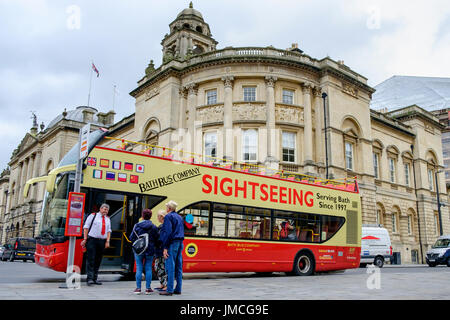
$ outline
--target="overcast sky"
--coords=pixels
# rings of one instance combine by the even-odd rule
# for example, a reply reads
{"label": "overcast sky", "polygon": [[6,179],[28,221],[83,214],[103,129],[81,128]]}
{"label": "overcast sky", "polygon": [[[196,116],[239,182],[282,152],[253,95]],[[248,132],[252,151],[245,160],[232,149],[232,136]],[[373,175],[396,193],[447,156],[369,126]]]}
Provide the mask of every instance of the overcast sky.
{"label": "overcast sky", "polygon": [[[116,122],[134,112],[134,100],[128,93],[135,88],[150,60],[154,59],[156,68],[162,63],[161,41],[179,12],[190,5],[188,0],[124,0],[120,1],[34,0],[0,0],[0,130],[1,138],[0,171],[7,167],[12,152],[32,126],[31,111],[36,111],[38,123],[47,124],[66,108],[70,110],[87,103],[91,60],[95,64],[101,75],[93,78],[90,105],[103,112],[111,110],[113,102],[113,85],[119,92],[115,99]],[[228,46],[272,46],[285,49],[296,43],[309,56],[319,59],[329,56],[335,60],[344,60],[346,65],[367,78],[370,86],[374,86],[394,75],[450,77],[450,0],[410,1],[314,0],[197,0],[192,3],[202,14],[218,44],[218,49]]]}

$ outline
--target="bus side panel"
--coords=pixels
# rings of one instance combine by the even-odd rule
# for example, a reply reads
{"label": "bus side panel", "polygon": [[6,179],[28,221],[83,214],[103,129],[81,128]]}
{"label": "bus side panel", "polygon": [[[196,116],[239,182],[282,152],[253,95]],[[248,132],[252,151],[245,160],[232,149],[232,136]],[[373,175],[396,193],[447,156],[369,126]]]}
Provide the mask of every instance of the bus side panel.
{"label": "bus side panel", "polygon": [[[183,262],[183,272],[288,272],[292,271],[294,260],[296,255],[300,250],[307,249],[313,253],[316,264],[316,271],[323,271],[345,269],[358,267],[360,248],[356,247],[345,248],[333,246],[314,245],[299,243],[284,243],[241,241],[225,241],[209,239],[189,238],[184,239]],[[337,260],[340,253],[343,259]]]}
{"label": "bus side panel", "polygon": [[[49,268],[61,272],[66,272],[67,266],[68,253],[69,241],[65,241],[64,243],[55,243],[50,245],[46,245],[36,244],[35,263],[43,267]],[[77,239],[76,241],[74,259],[74,265],[79,267],[81,271],[83,255],[81,248],[81,243],[82,239]]]}

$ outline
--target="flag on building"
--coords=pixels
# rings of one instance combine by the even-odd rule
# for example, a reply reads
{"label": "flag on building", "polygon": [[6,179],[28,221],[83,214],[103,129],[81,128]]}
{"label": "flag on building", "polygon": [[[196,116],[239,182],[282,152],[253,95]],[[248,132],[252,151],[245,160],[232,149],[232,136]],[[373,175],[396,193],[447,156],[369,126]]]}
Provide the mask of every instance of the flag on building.
{"label": "flag on building", "polygon": [[99,72],[95,65],[94,64],[93,62],[92,65],[92,69],[95,70],[93,71],[97,73],[97,77],[99,77]]}
{"label": "flag on building", "polygon": [[123,173],[118,173],[118,181],[122,182],[126,182],[127,178],[127,174]]}
{"label": "flag on building", "polygon": [[131,171],[133,170],[133,163],[131,163],[125,162],[124,166],[124,170]]}
{"label": "flag on building", "polygon": [[144,171],[144,165],[140,164],[136,164],[136,172],[141,173],[145,172]]}

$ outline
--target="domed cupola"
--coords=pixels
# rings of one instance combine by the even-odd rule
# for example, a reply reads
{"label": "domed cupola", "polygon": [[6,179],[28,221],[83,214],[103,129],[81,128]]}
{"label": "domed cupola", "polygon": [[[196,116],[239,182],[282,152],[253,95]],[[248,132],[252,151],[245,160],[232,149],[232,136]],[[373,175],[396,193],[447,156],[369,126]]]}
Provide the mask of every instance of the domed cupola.
{"label": "domed cupola", "polygon": [[210,30],[209,25],[205,22],[201,13],[193,8],[192,1],[187,8],[181,11],[173,22],[169,25],[170,29],[170,34],[165,36],[161,43],[163,47],[163,63],[166,63],[174,59],[181,60],[189,59],[191,57],[206,52],[214,51],[218,42],[213,39]]}

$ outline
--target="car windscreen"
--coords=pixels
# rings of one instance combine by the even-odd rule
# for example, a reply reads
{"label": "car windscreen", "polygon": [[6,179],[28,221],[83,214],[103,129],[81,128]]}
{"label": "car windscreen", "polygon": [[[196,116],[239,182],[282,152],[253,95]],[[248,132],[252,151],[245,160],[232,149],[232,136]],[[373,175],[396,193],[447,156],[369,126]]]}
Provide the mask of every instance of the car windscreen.
{"label": "car windscreen", "polygon": [[19,250],[34,249],[35,249],[36,246],[35,241],[34,241],[30,239],[21,239],[17,242],[19,242],[18,247]]}
{"label": "car windscreen", "polygon": [[450,239],[438,239],[435,244],[434,247],[437,248],[445,248],[449,247],[450,243]]}

